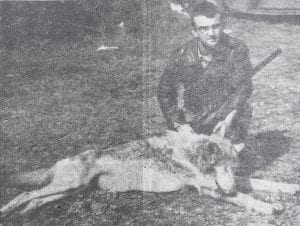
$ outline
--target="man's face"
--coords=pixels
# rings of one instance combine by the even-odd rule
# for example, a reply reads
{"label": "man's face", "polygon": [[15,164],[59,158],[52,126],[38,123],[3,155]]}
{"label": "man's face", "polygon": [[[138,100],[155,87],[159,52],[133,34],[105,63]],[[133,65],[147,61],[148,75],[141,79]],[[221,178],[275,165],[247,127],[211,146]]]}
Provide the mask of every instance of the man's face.
{"label": "man's face", "polygon": [[196,16],[193,18],[194,22],[193,34],[206,46],[209,47],[214,47],[218,42],[220,38],[220,36],[223,30],[223,23],[220,14],[216,14],[216,16],[212,18],[209,18],[205,16],[201,15]]}

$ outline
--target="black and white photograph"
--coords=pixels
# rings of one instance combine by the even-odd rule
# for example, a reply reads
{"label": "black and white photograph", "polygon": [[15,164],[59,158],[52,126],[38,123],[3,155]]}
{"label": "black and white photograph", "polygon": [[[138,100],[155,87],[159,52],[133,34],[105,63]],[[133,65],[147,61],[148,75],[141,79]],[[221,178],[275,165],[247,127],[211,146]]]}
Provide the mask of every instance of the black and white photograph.
{"label": "black and white photograph", "polygon": [[0,0],[0,225],[189,225],[212,226],[300,226],[300,0]]}

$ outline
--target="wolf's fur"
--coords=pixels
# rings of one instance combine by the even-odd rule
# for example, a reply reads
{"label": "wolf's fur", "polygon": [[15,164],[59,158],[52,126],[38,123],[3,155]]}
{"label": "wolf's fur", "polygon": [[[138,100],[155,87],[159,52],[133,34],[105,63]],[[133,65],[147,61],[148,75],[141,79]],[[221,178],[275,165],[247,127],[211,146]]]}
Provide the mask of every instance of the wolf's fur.
{"label": "wolf's fur", "polygon": [[[48,181],[48,185],[40,189],[23,193],[1,208],[1,214],[4,218],[26,204],[21,213],[35,209],[47,203],[58,200],[86,188],[93,179],[97,179],[99,188],[112,192],[123,192],[131,190],[137,190],[155,192],[167,192],[177,190],[187,185],[194,186],[200,194],[208,195],[214,198],[219,199],[267,214],[283,211],[281,204],[268,203],[257,200],[236,190],[235,178],[232,169],[235,165],[238,153],[243,146],[233,146],[224,136],[224,127],[231,123],[233,117],[229,115],[225,120],[223,126],[218,133],[210,136],[195,134],[189,126],[181,126],[177,131],[167,131],[163,137],[154,137],[133,142],[104,150],[90,149],[73,157],[58,161],[53,167],[19,175],[15,178],[14,182],[42,184]],[[294,194],[300,190],[298,185],[292,185],[277,183],[254,179],[249,182],[254,190],[260,190],[276,192],[283,192]]]}
{"label": "wolf's fur", "polygon": [[39,186],[44,185],[50,183],[52,175],[52,173],[49,169],[45,168],[43,168],[37,170],[20,174],[16,175],[14,175],[8,178],[8,182],[13,185],[35,185]]}

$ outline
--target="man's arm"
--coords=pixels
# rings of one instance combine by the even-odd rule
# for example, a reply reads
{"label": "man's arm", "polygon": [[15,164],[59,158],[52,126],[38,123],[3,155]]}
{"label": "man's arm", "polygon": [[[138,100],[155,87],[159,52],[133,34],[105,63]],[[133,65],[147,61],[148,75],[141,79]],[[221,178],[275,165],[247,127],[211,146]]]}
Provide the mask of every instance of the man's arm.
{"label": "man's arm", "polygon": [[233,99],[233,103],[237,109],[238,110],[239,110],[239,106],[246,102],[250,97],[252,93],[252,65],[249,56],[249,52],[248,48],[244,45],[242,45],[237,51],[233,51],[232,55],[233,69],[233,85],[236,89],[236,92]]}
{"label": "man's arm", "polygon": [[239,112],[250,97],[252,93],[252,65],[249,56],[249,51],[247,47],[243,44],[238,48],[232,51],[231,58],[232,66],[231,64],[232,69],[230,83],[234,87],[235,91],[218,111],[215,116],[220,119],[224,118],[230,112],[235,109]]}
{"label": "man's arm", "polygon": [[178,76],[180,76],[180,73],[175,63],[171,61],[170,61],[166,68],[165,69],[162,76],[161,77],[158,87],[158,99],[161,109],[166,120],[169,128],[175,128],[174,123],[179,122],[180,122],[182,116],[182,112],[178,107]]}
{"label": "man's arm", "polygon": [[226,127],[231,125],[224,125],[226,124],[225,120],[223,121],[224,118],[233,111],[236,111],[237,114],[243,110],[243,106],[247,101],[250,97],[252,92],[252,66],[251,62],[249,58],[249,53],[248,49],[245,45],[241,45],[237,50],[233,50],[231,55],[232,67],[232,71],[231,78],[229,82],[233,87],[235,89],[231,96],[229,96],[227,101],[216,111],[212,113],[207,117],[203,123],[205,125],[216,119],[219,121],[215,127],[213,132],[216,132],[223,127],[224,127],[226,131]]}

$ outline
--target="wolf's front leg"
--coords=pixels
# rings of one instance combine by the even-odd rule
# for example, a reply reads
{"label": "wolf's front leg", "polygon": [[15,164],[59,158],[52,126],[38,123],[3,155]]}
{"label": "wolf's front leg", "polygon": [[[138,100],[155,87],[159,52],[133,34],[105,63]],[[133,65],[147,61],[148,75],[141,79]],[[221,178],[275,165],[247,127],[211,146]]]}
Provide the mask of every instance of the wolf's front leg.
{"label": "wolf's front leg", "polygon": [[204,194],[203,191],[204,190],[206,190],[213,191],[218,189],[218,187],[214,178],[210,176],[201,174],[189,180],[188,184],[193,186],[198,190],[199,194]]}
{"label": "wolf's front leg", "polygon": [[284,209],[284,208],[281,204],[275,203],[268,203],[258,200],[255,199],[249,195],[238,192],[236,195],[231,197],[222,195],[221,194],[214,191],[204,189],[202,193],[216,199],[224,201],[243,207],[249,210],[253,210],[261,213],[268,214],[276,214],[281,213]]}
{"label": "wolf's front leg", "polygon": [[290,184],[275,182],[270,181],[266,180],[250,178],[236,177],[235,178],[237,183],[242,190],[246,190],[261,191],[277,193],[284,193],[294,195],[299,192],[300,192],[300,185],[296,184]]}
{"label": "wolf's front leg", "polygon": [[281,204],[277,203],[269,203],[254,199],[254,198],[249,195],[242,193],[238,192],[236,196],[232,197],[228,197],[228,196],[223,197],[224,200],[237,205],[245,207],[245,208],[250,210],[254,210],[261,213],[268,214],[277,214],[281,213],[284,209],[284,208]]}

